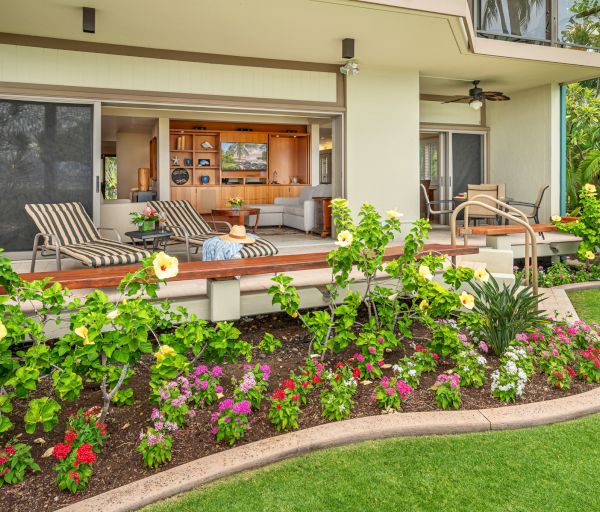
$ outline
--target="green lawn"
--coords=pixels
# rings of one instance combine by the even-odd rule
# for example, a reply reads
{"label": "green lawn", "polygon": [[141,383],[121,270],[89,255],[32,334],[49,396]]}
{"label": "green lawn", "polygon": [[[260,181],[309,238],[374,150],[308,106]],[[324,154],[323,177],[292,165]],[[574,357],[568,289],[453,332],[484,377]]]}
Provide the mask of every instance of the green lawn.
{"label": "green lawn", "polygon": [[587,323],[600,323],[600,287],[585,290],[581,290],[568,292],[568,296],[571,301],[581,320]]}
{"label": "green lawn", "polygon": [[600,415],[571,422],[525,430],[452,436],[404,438],[371,442],[319,452],[217,482],[174,499],[146,508],[146,512],[188,511],[217,512],[300,511],[304,512],[341,511],[381,512],[416,511],[448,512],[459,511],[585,511],[600,510],[600,495],[597,484],[600,473]]}

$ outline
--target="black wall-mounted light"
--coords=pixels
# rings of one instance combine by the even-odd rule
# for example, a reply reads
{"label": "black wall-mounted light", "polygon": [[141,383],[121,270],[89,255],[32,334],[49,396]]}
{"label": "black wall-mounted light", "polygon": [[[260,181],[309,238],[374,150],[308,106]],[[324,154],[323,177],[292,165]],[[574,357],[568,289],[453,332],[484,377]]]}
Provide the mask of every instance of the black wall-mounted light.
{"label": "black wall-mounted light", "polygon": [[353,59],[355,55],[355,40],[352,38],[346,38],[342,40],[342,58],[347,59]]}
{"label": "black wall-mounted light", "polygon": [[95,8],[83,7],[83,32],[88,33],[95,33]]}

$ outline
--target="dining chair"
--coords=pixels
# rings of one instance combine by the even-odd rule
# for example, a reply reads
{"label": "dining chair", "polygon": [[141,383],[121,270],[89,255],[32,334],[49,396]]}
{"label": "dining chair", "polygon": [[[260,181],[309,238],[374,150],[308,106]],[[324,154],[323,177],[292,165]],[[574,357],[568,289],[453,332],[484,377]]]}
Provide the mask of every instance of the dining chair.
{"label": "dining chair", "polygon": [[[498,200],[499,196],[499,186],[496,184],[467,184],[467,202],[476,196],[488,196],[492,199]],[[469,221],[472,220],[476,226],[478,220],[496,220],[498,223],[498,216],[493,212],[482,206],[473,205],[468,207]],[[477,201],[497,209],[496,201],[488,200],[484,197],[480,197],[475,200]]]}
{"label": "dining chair", "polygon": [[453,212],[453,208],[447,209],[434,210],[431,206],[441,206],[445,204],[453,205],[453,200],[430,200],[427,189],[424,184],[420,184],[424,199],[424,203],[426,208],[426,218],[428,219],[432,216],[450,214]]}
{"label": "dining chair", "polygon": [[[534,223],[539,224],[540,222],[539,216],[539,212],[544,196],[546,192],[550,187],[548,184],[539,188],[538,192],[537,197],[533,203],[514,200],[508,201],[507,204],[514,206],[519,206],[528,208],[532,208],[528,212],[524,212],[528,219],[533,219]],[[544,234],[540,233],[542,239],[545,239]]]}

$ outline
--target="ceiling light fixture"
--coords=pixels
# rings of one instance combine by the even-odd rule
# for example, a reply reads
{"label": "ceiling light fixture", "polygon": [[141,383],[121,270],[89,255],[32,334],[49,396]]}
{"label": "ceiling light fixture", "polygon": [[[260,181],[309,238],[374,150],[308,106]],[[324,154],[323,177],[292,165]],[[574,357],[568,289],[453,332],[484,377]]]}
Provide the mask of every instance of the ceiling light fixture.
{"label": "ceiling light fixture", "polygon": [[469,105],[472,109],[477,110],[481,109],[482,105],[483,107],[483,102],[480,100],[478,99],[474,99],[469,102]]}
{"label": "ceiling light fixture", "polygon": [[343,75],[347,76],[349,75],[353,76],[359,74],[360,70],[358,64],[352,59],[351,59],[342,66],[340,67],[340,71]]}

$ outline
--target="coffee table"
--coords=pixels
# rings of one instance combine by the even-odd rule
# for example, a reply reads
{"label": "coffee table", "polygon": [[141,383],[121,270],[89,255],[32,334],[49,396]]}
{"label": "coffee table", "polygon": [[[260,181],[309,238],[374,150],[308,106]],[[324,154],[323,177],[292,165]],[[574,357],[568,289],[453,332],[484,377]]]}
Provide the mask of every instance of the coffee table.
{"label": "coffee table", "polygon": [[224,208],[212,209],[211,213],[214,221],[214,216],[220,217],[233,218],[237,218],[237,222],[236,224],[244,226],[245,224],[245,216],[254,215],[256,216],[255,226],[250,230],[255,233],[256,233],[259,224],[260,212],[260,208],[248,208],[242,207],[238,209],[230,208]]}
{"label": "coffee table", "polygon": [[142,243],[145,249],[147,245],[147,242],[151,241],[153,250],[157,250],[160,244],[164,245],[162,249],[166,251],[167,243],[171,237],[172,233],[168,231],[155,230],[149,231],[141,231],[136,231],[125,232],[125,235],[129,237],[134,245],[138,241]]}

